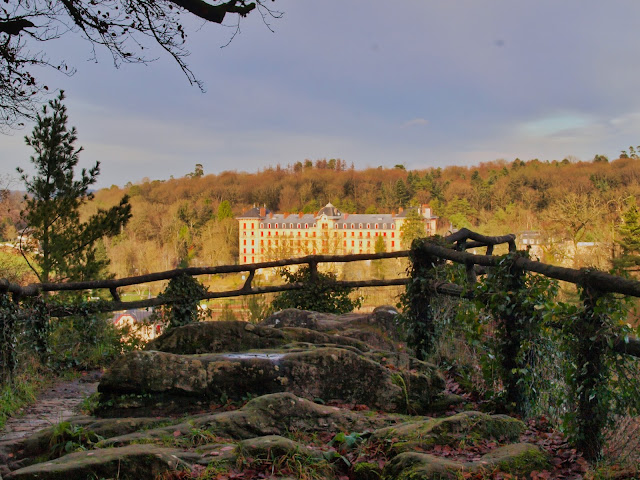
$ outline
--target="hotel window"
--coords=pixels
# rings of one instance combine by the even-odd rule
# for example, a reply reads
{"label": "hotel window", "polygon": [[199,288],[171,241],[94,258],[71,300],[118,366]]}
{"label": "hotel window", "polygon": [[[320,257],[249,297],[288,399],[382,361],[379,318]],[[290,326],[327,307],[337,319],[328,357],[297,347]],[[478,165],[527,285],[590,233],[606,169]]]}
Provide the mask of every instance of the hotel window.
{"label": "hotel window", "polygon": [[243,258],[243,262],[246,263],[247,262],[247,258],[245,255]]}
{"label": "hotel window", "polygon": [[264,232],[263,231],[259,232],[261,233],[261,237],[265,236],[264,235]]}
{"label": "hotel window", "polygon": [[392,247],[395,247],[395,241],[392,241],[391,244]]}
{"label": "hotel window", "polygon": [[246,239],[243,240],[243,245],[246,245],[247,243]]}
{"label": "hotel window", "polygon": [[305,229],[308,229],[309,228],[307,223],[305,223]]}
{"label": "hotel window", "polygon": [[391,229],[395,229],[395,224],[392,224],[391,227]]}
{"label": "hotel window", "polygon": [[395,236],[395,232],[391,232],[391,235],[393,239]]}
{"label": "hotel window", "polygon": [[243,223],[243,228],[246,229],[246,223]]}
{"label": "hotel window", "polygon": [[347,232],[343,232],[343,236],[346,237],[347,236]]}
{"label": "hotel window", "polygon": [[270,229],[271,228],[271,224],[269,222],[268,224],[268,228]]}
{"label": "hotel window", "polygon": [[370,229],[371,228],[369,223],[368,225],[367,223],[367,229]]}
{"label": "hotel window", "polygon": [[255,223],[251,223],[251,228],[254,229],[255,229]]}

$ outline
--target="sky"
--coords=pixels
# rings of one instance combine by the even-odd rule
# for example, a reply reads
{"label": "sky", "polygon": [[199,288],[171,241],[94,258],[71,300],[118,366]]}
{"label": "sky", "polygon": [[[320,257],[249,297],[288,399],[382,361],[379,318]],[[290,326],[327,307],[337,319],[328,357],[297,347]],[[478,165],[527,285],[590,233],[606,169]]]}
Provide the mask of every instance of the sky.
{"label": "sky", "polygon": [[[150,64],[115,67],[108,53],[98,50],[98,62],[91,60],[91,46],[72,33],[45,46],[50,59],[64,59],[78,70],[71,78],[47,69],[35,73],[50,86],[65,90],[70,124],[77,126],[82,168],[102,162],[97,188],[187,175],[200,162],[206,174],[232,170],[252,172],[279,164],[284,166],[307,159],[340,158],[359,169],[404,164],[409,169],[477,164],[498,159],[561,160],[568,156],[590,161],[597,153],[616,159],[623,149],[640,144],[640,35],[640,3],[635,0],[535,0],[442,0],[277,0],[269,5],[285,13],[281,19],[269,19],[269,29],[255,11],[240,23],[240,33],[232,38],[236,22],[231,18],[221,26],[188,21],[188,64],[207,89],[204,93],[190,84],[175,62],[156,48],[149,56],[159,58]],[[34,126],[28,123],[24,129],[0,137],[0,176],[17,178],[15,167],[29,168],[30,149],[23,142]]]}

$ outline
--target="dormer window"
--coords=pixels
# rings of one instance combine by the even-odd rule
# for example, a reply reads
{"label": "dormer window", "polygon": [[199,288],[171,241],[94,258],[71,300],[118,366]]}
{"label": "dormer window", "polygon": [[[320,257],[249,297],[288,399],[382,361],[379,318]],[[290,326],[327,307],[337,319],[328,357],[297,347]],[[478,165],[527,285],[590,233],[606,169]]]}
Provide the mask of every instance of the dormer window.
{"label": "dormer window", "polygon": [[358,228],[362,229],[363,228],[363,224],[361,223],[360,223]]}
{"label": "dormer window", "polygon": [[351,229],[354,229],[355,227],[355,226],[352,222],[351,224]]}
{"label": "dormer window", "polygon": [[293,223],[290,223],[289,228],[291,229],[295,228],[293,226]]}
{"label": "dormer window", "polygon": [[371,228],[369,223],[368,225],[367,223],[367,229],[370,229]]}
{"label": "dormer window", "polygon": [[379,228],[379,224],[377,222],[375,225],[375,229],[378,229]]}
{"label": "dormer window", "polygon": [[269,230],[271,228],[271,224],[269,222],[268,226]]}
{"label": "dormer window", "polygon": [[264,228],[264,223],[260,223],[260,228]]}
{"label": "dormer window", "polygon": [[305,223],[305,229],[308,229],[309,228],[308,223]]}
{"label": "dormer window", "polygon": [[299,222],[297,225],[298,230],[300,227],[301,229],[301,225]]}

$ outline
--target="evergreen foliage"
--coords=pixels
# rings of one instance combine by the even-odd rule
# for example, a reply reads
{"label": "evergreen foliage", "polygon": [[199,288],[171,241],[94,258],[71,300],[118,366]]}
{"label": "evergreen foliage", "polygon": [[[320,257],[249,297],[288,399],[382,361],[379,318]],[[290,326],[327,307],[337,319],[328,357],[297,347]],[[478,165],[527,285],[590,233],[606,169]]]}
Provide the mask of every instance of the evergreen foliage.
{"label": "evergreen foliage", "polygon": [[197,322],[204,319],[207,313],[199,308],[200,300],[207,294],[207,288],[202,285],[199,281],[187,274],[182,274],[170,280],[167,288],[158,296],[161,298],[175,298],[177,300],[168,305],[161,307],[161,315],[168,319],[168,328],[172,328]]}
{"label": "evergreen foliage", "polygon": [[413,241],[418,238],[424,237],[426,236],[425,223],[424,219],[416,209],[412,209],[407,212],[406,217],[400,228],[401,236],[401,244],[403,248],[407,249],[411,247]]}
{"label": "evergreen foliage", "polygon": [[354,289],[336,285],[336,274],[318,272],[314,279],[311,274],[311,269],[307,266],[292,272],[285,268],[281,271],[281,276],[289,283],[305,283],[305,288],[300,290],[292,290],[279,293],[272,302],[271,309],[275,311],[291,308],[339,314],[351,312],[362,304],[362,298],[352,299],[350,296]]}
{"label": "evergreen foliage", "polygon": [[[131,209],[126,194],[117,205],[108,210],[102,209],[82,223],[79,211],[80,206],[94,197],[88,188],[96,182],[99,171],[99,163],[87,171],[83,168],[79,179],[74,179],[74,170],[77,165],[82,148],[76,148],[77,133],[75,127],[67,129],[67,108],[63,105],[64,95],[61,91],[58,98],[49,102],[49,107],[44,106],[31,135],[25,138],[27,144],[33,148],[36,155],[29,157],[37,173],[31,178],[21,168],[17,168],[29,194],[24,197],[26,206],[21,214],[33,238],[38,242],[40,253],[33,259],[38,268],[29,263],[41,282],[68,280],[83,280],[94,279],[105,275],[105,267],[109,264],[106,256],[99,255],[98,241],[104,237],[118,234],[131,217]],[[25,245],[20,245],[24,255]]]}
{"label": "evergreen foliage", "polygon": [[620,235],[618,242],[622,250],[622,255],[618,258],[614,260],[614,266],[620,269],[626,270],[640,266],[640,213],[636,204],[635,197],[631,197],[627,203],[627,207],[622,216],[622,222],[618,230]]}

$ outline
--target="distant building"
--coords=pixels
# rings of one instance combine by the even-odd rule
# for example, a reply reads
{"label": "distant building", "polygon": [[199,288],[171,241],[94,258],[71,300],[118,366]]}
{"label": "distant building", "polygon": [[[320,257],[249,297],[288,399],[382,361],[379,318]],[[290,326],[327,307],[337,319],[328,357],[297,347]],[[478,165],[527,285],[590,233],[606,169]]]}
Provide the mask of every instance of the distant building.
{"label": "distant building", "polygon": [[[401,234],[400,230],[408,212],[401,209],[398,214],[350,214],[341,212],[330,203],[315,214],[291,214],[287,213],[275,214],[265,208],[254,207],[236,218],[239,222],[239,264],[255,263],[284,258],[316,254],[331,254],[336,255],[366,253],[374,253],[376,240],[380,237],[384,240],[385,250],[389,252],[401,250],[400,238]],[[416,209],[424,219],[426,236],[435,234],[437,217],[432,215],[431,208],[427,205],[422,205]]]}

